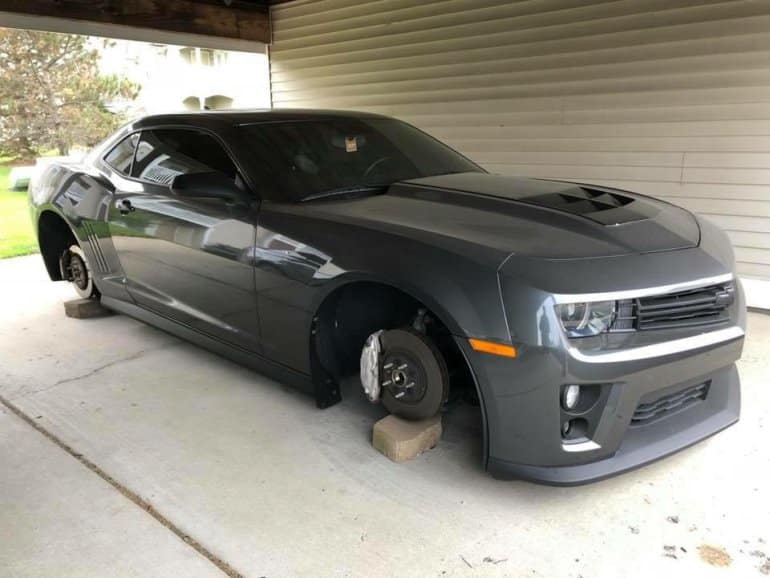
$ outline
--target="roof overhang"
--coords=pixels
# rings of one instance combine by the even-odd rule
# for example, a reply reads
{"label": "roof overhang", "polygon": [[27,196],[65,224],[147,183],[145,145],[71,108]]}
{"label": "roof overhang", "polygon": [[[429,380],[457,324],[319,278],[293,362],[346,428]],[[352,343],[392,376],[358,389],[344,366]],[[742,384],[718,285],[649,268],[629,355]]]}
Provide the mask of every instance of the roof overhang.
{"label": "roof overhang", "polygon": [[263,52],[270,39],[269,9],[266,2],[231,1],[209,2],[197,0],[43,0],[0,0],[0,26],[7,27],[101,36],[158,43],[189,45],[227,50]]}

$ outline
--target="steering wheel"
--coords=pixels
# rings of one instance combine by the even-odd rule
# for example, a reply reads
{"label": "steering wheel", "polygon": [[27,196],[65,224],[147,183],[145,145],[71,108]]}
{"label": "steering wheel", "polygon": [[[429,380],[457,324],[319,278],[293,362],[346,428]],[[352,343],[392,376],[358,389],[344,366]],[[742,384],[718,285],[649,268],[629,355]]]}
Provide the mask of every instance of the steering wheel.
{"label": "steering wheel", "polygon": [[371,163],[364,172],[362,176],[362,181],[366,181],[371,174],[381,165],[386,162],[391,160],[391,156],[383,156]]}

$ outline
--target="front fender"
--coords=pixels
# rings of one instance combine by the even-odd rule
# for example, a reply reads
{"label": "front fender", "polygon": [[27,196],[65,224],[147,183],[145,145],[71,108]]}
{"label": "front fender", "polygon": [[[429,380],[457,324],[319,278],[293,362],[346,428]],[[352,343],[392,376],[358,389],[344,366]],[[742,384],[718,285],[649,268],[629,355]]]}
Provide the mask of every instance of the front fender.
{"label": "front fender", "polygon": [[[372,229],[355,224],[323,221],[286,210],[265,210],[259,216],[255,257],[259,292],[273,301],[289,301],[313,315],[332,292],[349,283],[361,281],[371,281],[396,288],[425,304],[455,335],[480,337],[505,342],[510,340],[498,283],[497,266],[507,256],[454,239],[411,238],[388,231]],[[264,274],[265,279],[272,277],[269,288],[260,286],[260,275],[274,269],[281,277]]]}

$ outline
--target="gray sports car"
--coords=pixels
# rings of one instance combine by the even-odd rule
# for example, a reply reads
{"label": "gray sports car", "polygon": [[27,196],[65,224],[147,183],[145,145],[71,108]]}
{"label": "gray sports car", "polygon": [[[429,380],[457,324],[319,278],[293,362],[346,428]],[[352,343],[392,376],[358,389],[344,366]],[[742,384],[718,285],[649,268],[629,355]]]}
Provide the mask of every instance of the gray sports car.
{"label": "gray sports car", "polygon": [[457,400],[478,403],[483,419],[484,466],[496,476],[573,485],[620,473],[690,445],[738,421],[741,394],[735,363],[742,353],[746,310],[728,238],[711,223],[671,204],[637,194],[593,185],[496,176],[414,127],[394,119],[371,114],[327,111],[254,111],[150,116],[126,126],[93,150],[81,165],[52,165],[30,187],[31,208],[45,265],[52,280],[69,280],[83,297],[101,300],[103,305],[157,326],[308,391],[322,409],[340,400],[340,379],[359,372],[365,396],[406,419],[430,418]]}

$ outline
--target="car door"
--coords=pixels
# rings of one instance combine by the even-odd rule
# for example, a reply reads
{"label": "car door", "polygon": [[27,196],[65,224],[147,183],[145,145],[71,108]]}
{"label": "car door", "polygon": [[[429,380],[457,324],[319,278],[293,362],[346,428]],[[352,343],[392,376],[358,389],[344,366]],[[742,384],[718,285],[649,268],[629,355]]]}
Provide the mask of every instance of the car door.
{"label": "car door", "polygon": [[217,137],[201,130],[176,128],[141,131],[131,170],[130,185],[116,189],[109,215],[109,224],[114,246],[126,277],[127,290],[137,304],[216,338],[252,351],[259,351],[259,333],[252,254],[255,240],[256,202],[250,206],[230,203],[220,199],[185,198],[172,193],[169,185],[178,174],[219,171],[245,189],[237,167]]}

